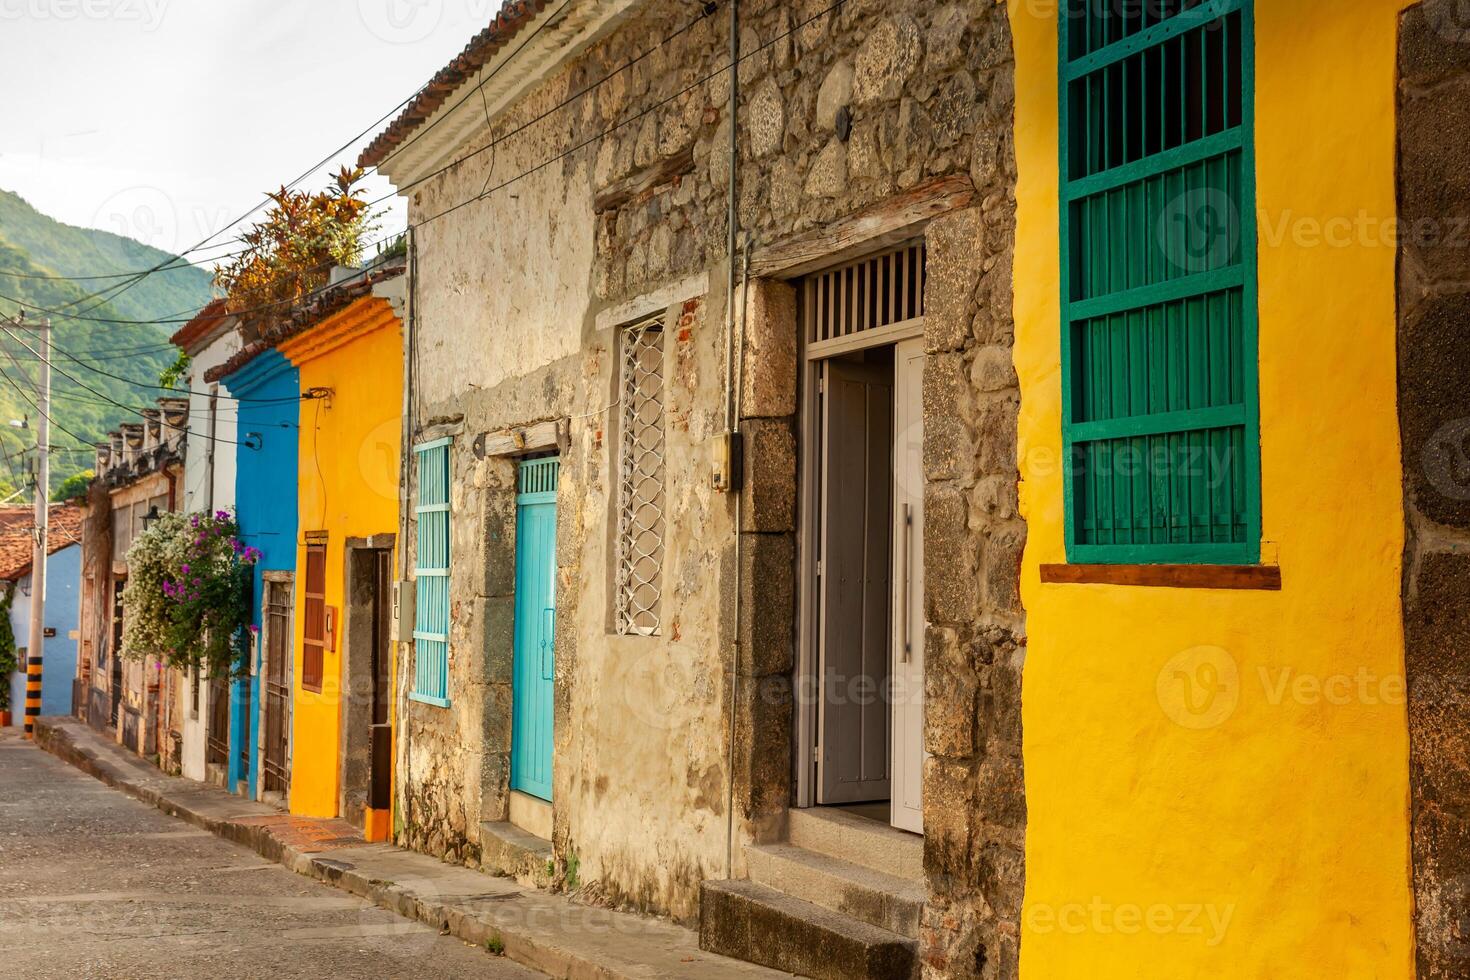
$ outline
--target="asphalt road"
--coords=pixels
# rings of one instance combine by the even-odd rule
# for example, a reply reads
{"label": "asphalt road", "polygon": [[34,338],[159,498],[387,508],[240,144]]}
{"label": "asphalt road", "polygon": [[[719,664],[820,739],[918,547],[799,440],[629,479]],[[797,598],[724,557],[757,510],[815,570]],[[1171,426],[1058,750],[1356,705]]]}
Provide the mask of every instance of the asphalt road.
{"label": "asphalt road", "polygon": [[534,978],[540,975],[287,870],[120,793],[7,733],[0,735],[0,971],[10,978],[299,978],[315,977]]}

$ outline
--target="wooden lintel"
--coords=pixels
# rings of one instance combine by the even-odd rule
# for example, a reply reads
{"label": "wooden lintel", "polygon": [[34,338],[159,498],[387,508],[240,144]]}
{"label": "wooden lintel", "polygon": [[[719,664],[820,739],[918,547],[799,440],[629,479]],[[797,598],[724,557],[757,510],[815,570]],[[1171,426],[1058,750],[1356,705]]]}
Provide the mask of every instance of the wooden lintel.
{"label": "wooden lintel", "polygon": [[751,255],[751,276],[791,278],[854,258],[876,249],[898,244],[919,234],[928,222],[945,213],[969,206],[975,198],[975,190],[968,176],[960,174],[934,178],[825,226],[797,237],[755,249]]}
{"label": "wooden lintel", "polygon": [[693,145],[672,156],[665,158],[621,180],[615,182],[594,197],[594,213],[601,213],[619,208],[643,194],[694,170]]}
{"label": "wooden lintel", "polygon": [[493,456],[511,456],[561,447],[561,426],[556,420],[536,423],[528,426],[483,433],[476,437],[473,447],[476,457],[482,459]]}
{"label": "wooden lintel", "polygon": [[1043,564],[1040,569],[1042,583],[1073,584],[1098,584],[1168,588],[1279,591],[1282,587],[1280,566],[1211,565],[1201,564],[1120,565],[1102,564]]}

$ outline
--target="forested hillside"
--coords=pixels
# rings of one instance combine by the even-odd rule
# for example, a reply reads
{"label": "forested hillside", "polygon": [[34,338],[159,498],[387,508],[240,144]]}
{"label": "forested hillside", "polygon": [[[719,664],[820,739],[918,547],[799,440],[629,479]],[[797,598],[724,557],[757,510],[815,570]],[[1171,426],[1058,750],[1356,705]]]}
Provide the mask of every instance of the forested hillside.
{"label": "forested hillside", "polygon": [[[53,349],[43,352],[32,335],[0,334],[0,496],[8,496],[22,487],[34,433],[11,425],[11,420],[35,419],[34,380],[38,359],[25,345],[49,355],[53,365],[52,444],[59,448],[52,458],[52,489],[92,464],[91,444],[164,393],[157,385],[160,372],[176,358],[167,338],[180,324],[134,324],[121,321],[180,318],[208,302],[211,292],[209,273],[190,267],[158,273],[129,285],[126,279],[72,281],[62,277],[93,276],[150,269],[172,258],[166,253],[107,232],[65,225],[40,214],[14,194],[0,190],[0,316],[9,317],[19,309],[60,311],[51,316]],[[66,319],[64,313],[88,319]]]}

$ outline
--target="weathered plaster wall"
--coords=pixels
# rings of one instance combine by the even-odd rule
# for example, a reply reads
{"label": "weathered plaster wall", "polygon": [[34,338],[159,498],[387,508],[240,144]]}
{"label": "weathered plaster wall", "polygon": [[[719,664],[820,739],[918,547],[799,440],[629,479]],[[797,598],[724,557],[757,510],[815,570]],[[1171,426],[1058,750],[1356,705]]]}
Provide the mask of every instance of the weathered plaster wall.
{"label": "weathered plaster wall", "polygon": [[[701,878],[724,876],[734,540],[731,501],[709,490],[712,439],[721,431],[729,77],[724,11],[661,46],[654,42],[698,15],[687,3],[651,2],[495,125],[503,133],[656,47],[655,52],[533,128],[414,190],[410,210],[417,232],[418,432],[455,435],[451,708],[410,704],[401,766],[405,843],[472,862],[480,858],[479,823],[504,819],[513,562],[513,469],[505,459],[479,463],[470,450],[476,433],[570,416],[560,494],[556,848],[591,892],[614,902],[690,917]],[[852,0],[840,10],[805,1],[744,3],[740,218],[756,250],[881,203],[933,176],[968,175],[977,189],[972,207],[929,230],[938,274],[930,282],[932,374],[925,391],[940,443],[925,457],[946,539],[933,547],[988,584],[952,587],[952,568],[930,575],[935,650],[956,683],[934,688],[954,731],[939,737],[930,790],[943,805],[996,811],[996,818],[950,819],[928,858],[932,884],[950,903],[925,934],[936,964],[999,962],[996,919],[1014,919],[1021,877],[1016,570],[1022,533],[1013,507],[1014,381],[1004,368],[1009,326],[1011,48],[1003,6],[976,0],[902,10],[874,0]],[[755,284],[744,416],[764,499],[788,502],[746,516],[742,703],[737,707],[735,801],[739,839],[776,832],[790,796],[794,609],[795,454],[789,425],[797,403],[790,288],[775,282]],[[652,308],[636,299],[701,274],[712,282],[705,297],[677,291],[666,351],[668,443],[665,629],[659,638],[610,637],[611,465],[616,446],[614,326]],[[590,146],[449,215],[434,216],[588,139]],[[755,335],[772,322],[787,330],[762,356]],[[842,105],[853,110],[850,140],[836,135]]]}
{"label": "weathered plaster wall", "polygon": [[1040,583],[1038,565],[1064,561],[1060,428],[1056,21],[1021,3],[1011,6],[1017,54],[1016,366],[1020,380],[1021,511],[1029,528],[1021,583],[1029,636],[1023,716],[1029,822],[1021,962],[1024,977],[1216,978],[1294,975],[1411,977],[1407,758],[1399,588],[1404,539],[1395,371],[1394,147],[1396,0],[1344,4],[1305,0],[1255,3],[1263,553],[1281,566],[1281,592],[1237,592]]}
{"label": "weathered plaster wall", "polygon": [[[291,812],[305,816],[336,817],[340,798],[342,700],[371,690],[344,674],[346,539],[394,536],[398,523],[398,486],[402,381],[402,337],[397,318],[387,300],[367,297],[280,346],[281,352],[296,365],[302,392],[329,388],[330,395],[303,403],[299,444],[298,542],[296,560]],[[306,539],[315,532],[326,533],[326,606],[336,611],[336,639],[324,652],[321,692],[308,691],[302,684]]]}
{"label": "weathered plaster wall", "polygon": [[1430,0],[1407,10],[1400,23],[1398,59],[1399,290],[1398,389],[1406,510],[1403,609],[1408,687],[1413,873],[1419,979],[1436,980],[1470,975],[1470,795],[1470,682],[1465,673],[1465,642],[1470,633],[1470,476],[1465,449],[1470,442],[1470,387],[1466,383],[1470,337],[1470,185],[1465,164],[1465,134],[1470,124],[1470,25],[1461,6],[1447,0]]}

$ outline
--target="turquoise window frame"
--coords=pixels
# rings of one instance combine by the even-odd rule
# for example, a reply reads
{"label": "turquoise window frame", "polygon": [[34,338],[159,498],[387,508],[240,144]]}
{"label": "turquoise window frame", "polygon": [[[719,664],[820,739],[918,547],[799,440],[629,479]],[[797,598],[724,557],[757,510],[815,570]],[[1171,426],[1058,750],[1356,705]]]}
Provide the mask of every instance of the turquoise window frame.
{"label": "turquoise window frame", "polygon": [[442,708],[450,707],[448,671],[450,558],[452,536],[450,501],[452,467],[450,449],[452,440],[445,438],[414,446],[419,478],[415,513],[416,521],[414,638],[415,656],[413,684],[408,694],[409,700]]}

